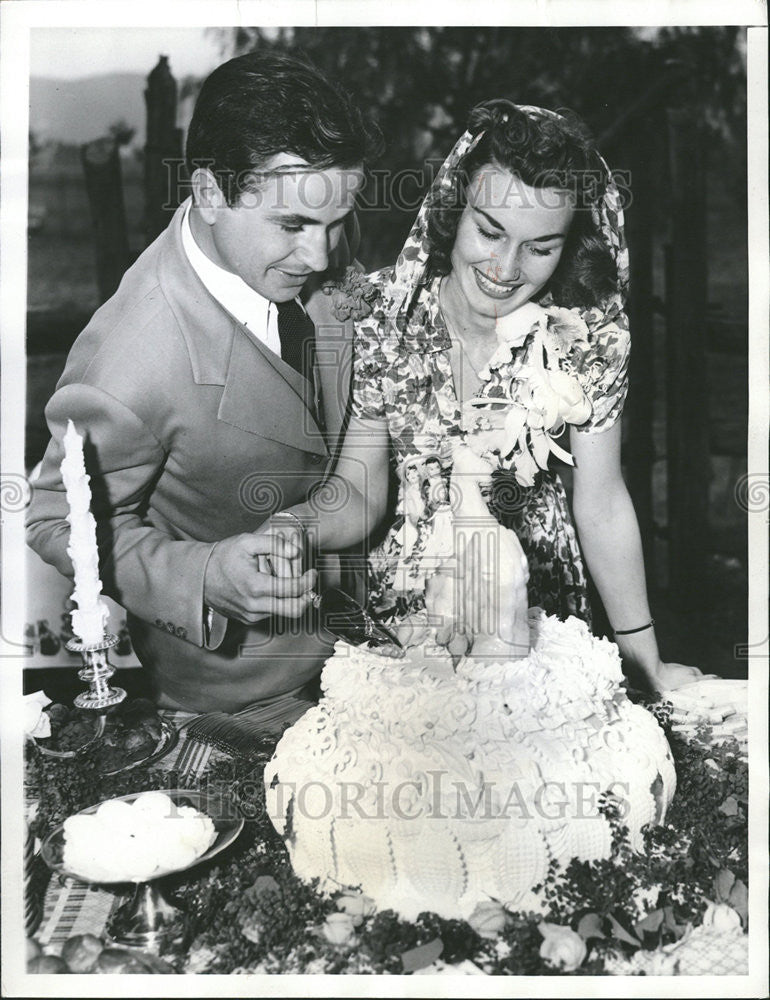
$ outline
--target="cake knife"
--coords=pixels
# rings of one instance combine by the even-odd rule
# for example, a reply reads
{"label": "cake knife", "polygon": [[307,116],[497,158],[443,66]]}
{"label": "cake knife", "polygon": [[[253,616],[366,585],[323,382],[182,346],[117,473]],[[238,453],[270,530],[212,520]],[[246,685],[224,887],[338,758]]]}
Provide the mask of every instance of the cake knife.
{"label": "cake knife", "polygon": [[359,645],[367,642],[374,646],[390,645],[402,650],[402,643],[394,632],[364,609],[358,602],[344,591],[337,588],[328,588],[320,593],[313,590],[307,592],[314,607],[319,611],[322,626],[333,635],[353,645]]}

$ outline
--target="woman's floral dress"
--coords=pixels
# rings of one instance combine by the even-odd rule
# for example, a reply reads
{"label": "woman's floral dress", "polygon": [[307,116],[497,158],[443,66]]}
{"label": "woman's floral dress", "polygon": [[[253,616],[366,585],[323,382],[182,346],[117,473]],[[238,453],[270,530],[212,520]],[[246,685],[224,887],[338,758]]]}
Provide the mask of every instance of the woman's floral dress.
{"label": "woman's floral dress", "polygon": [[[423,608],[427,555],[441,558],[452,533],[446,533],[450,504],[452,439],[463,432],[463,409],[457,398],[450,360],[451,343],[439,306],[440,278],[421,288],[407,318],[399,315],[399,330],[387,319],[378,298],[369,316],[357,322],[354,348],[352,410],[357,417],[387,421],[391,443],[391,469],[398,496],[391,527],[369,555],[369,607],[384,619],[400,618]],[[512,471],[496,470],[487,499],[490,509],[501,523],[517,532],[529,564],[529,603],[563,618],[573,614],[591,623],[586,576],[563,485],[556,473],[537,468],[526,486]],[[630,344],[626,316],[619,310],[568,311],[583,319],[583,337],[557,337],[556,366],[579,381],[591,414],[578,430],[597,433],[614,425],[621,413],[627,389],[627,369]],[[518,401],[529,393],[527,373],[541,346],[532,332],[521,343],[490,366],[478,397]],[[368,278],[379,289],[391,274],[386,270]],[[414,467],[418,470],[421,489],[418,495]]]}

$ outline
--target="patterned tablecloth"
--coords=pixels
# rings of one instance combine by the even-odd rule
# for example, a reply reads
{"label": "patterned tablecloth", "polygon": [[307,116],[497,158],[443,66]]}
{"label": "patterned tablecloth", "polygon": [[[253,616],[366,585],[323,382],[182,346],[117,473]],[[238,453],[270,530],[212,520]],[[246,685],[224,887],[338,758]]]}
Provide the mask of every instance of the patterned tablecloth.
{"label": "patterned tablecloth", "polygon": [[[88,884],[73,879],[60,877],[54,874],[49,882],[44,901],[43,916],[35,936],[48,953],[59,953],[62,945],[70,935],[87,933],[102,936],[111,913],[126,900],[126,894]],[[177,770],[181,779],[203,774],[209,762],[223,758],[221,752],[207,745],[187,738],[183,730],[176,746],[156,765],[164,770]],[[195,716],[182,712],[162,712],[163,717],[178,728]]]}

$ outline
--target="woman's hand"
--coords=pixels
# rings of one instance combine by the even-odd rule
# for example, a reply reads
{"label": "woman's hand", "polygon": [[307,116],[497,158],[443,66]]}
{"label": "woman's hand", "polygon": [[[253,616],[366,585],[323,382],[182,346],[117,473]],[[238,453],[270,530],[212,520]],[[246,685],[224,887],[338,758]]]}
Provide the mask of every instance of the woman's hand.
{"label": "woman's hand", "polygon": [[660,660],[652,675],[648,679],[652,689],[659,692],[676,689],[699,680],[715,678],[719,675],[712,674],[704,675],[698,667],[672,662],[667,663]]}
{"label": "woman's hand", "polygon": [[677,689],[697,681],[705,679],[713,679],[718,676],[713,674],[704,675],[698,667],[672,662],[664,662],[658,658],[649,665],[644,665],[638,660],[621,651],[623,656],[623,669],[632,687],[658,693]]}

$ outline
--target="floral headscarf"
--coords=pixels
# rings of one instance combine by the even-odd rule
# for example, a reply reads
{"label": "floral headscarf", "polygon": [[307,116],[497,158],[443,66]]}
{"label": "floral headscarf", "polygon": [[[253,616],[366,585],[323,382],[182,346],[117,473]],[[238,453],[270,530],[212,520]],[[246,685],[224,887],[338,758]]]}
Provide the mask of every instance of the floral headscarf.
{"label": "floral headscarf", "polygon": [[[425,281],[429,261],[428,228],[429,206],[438,192],[451,192],[455,171],[462,158],[472,151],[485,133],[485,129],[475,134],[466,130],[456,143],[442,165],[421,207],[396,263],[393,275],[384,290],[383,301],[385,312],[394,320],[398,313],[407,311],[419,287]],[[607,184],[601,203],[592,207],[593,220],[599,227],[615,263],[618,277],[617,292],[604,304],[608,311],[623,310],[629,279],[629,262],[624,230],[624,220],[620,192],[605,161],[599,156],[600,161],[607,173]],[[548,117],[560,120],[561,116],[554,112],[540,107],[511,105],[534,119]]]}
{"label": "floral headscarf", "polygon": [[[512,470],[519,484],[532,487],[538,470],[547,470],[550,454],[571,465],[572,457],[556,441],[567,424],[592,430],[600,421],[609,427],[610,414],[595,419],[594,408],[597,398],[612,404],[614,414],[622,409],[628,352],[627,321],[623,313],[629,270],[620,194],[605,161],[596,155],[607,177],[602,201],[592,206],[592,217],[615,263],[617,275],[615,290],[597,306],[565,308],[556,306],[548,293],[538,302],[532,300],[496,320],[498,347],[479,377],[485,382],[482,391],[463,405],[462,430],[471,449],[505,470]],[[423,323],[409,314],[413,303],[427,282],[430,251],[427,220],[436,195],[451,194],[459,163],[476,147],[486,130],[464,132],[442,165],[421,208],[382,295],[383,312],[394,328],[420,346],[414,335]],[[500,101],[505,115],[508,109],[519,110],[534,120],[550,117],[560,121],[561,116],[548,110]],[[606,350],[593,338],[591,330],[618,328]],[[529,337],[532,341],[532,350],[516,355]],[[514,372],[508,367],[518,355],[519,361]]]}

